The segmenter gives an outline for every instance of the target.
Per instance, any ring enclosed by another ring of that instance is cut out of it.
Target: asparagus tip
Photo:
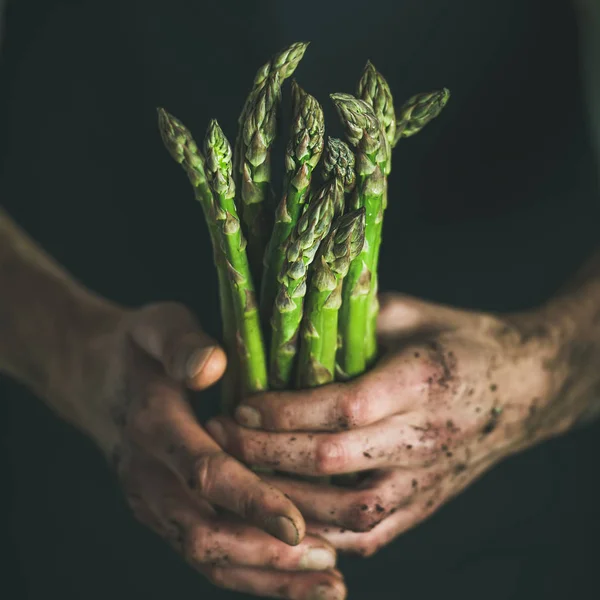
[[[234,186],[232,176],[232,152],[231,147],[221,127],[216,119],[211,119],[208,126],[204,142],[204,148],[206,159],[207,175],[211,186],[216,193],[231,197],[234,193]]]
[[[326,147],[322,168],[322,177],[326,181],[332,177],[338,178],[343,185],[346,193],[351,192],[354,188],[356,180],[355,165],[355,158],[354,154],[345,142],[337,138],[328,137]]]

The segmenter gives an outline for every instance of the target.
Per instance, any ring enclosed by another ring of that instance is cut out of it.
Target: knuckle
[[[382,310],[386,314],[393,315],[394,320],[403,327],[412,328],[420,326],[423,321],[423,316],[422,311],[417,301],[409,296],[402,294],[394,294],[393,298],[383,303]]]
[[[252,522],[259,520],[264,511],[263,503],[264,497],[262,490],[257,487],[251,487],[240,491],[236,502],[239,514],[243,516],[246,519]]]
[[[368,493],[361,497],[359,497],[347,516],[347,527],[351,530],[357,532],[367,532],[371,530],[383,520],[387,514],[387,510],[383,505],[380,499],[372,493]]]
[[[315,469],[318,474],[323,475],[329,475],[342,472],[348,461],[346,448],[340,439],[333,437],[325,437],[317,446],[315,460]]]
[[[210,497],[216,480],[222,475],[226,469],[228,461],[234,460],[222,452],[216,452],[208,454],[204,453],[195,458],[192,462],[192,466],[187,483],[189,488],[203,496]]]
[[[351,427],[359,427],[369,422],[369,417],[370,405],[369,398],[362,392],[361,388],[355,386],[346,391],[343,395],[340,395],[338,403],[339,423],[340,429],[347,429]]]

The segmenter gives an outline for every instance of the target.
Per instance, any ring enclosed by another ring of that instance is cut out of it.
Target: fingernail
[[[322,548],[311,548],[306,552],[301,561],[300,567],[309,570],[322,570],[334,568],[336,562],[336,558],[332,551]]]
[[[327,585],[319,585],[311,590],[311,592],[309,595],[308,600],[341,600],[342,597],[337,589]]]
[[[216,348],[214,345],[206,348],[202,348],[194,351],[188,359],[186,365],[186,374],[189,379],[194,379],[201,373]]]
[[[224,428],[220,422],[216,421],[209,421],[206,425],[206,429],[209,433],[221,447],[225,447],[227,443],[227,436]]]
[[[290,545],[296,545],[300,542],[298,529],[290,518],[285,516],[279,516],[267,521],[265,528],[271,534],[282,541]]]
[[[261,415],[259,411],[249,406],[239,406],[236,410],[235,415],[236,419],[244,426],[251,428],[260,428],[262,423],[262,419]]]

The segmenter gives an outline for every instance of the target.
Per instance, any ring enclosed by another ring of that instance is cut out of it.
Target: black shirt
[[[296,75],[301,84],[324,103],[329,133],[340,133],[327,93],[352,90],[367,57],[387,76],[399,103],[414,93],[447,85],[454,94],[442,117],[417,136],[402,143],[395,152],[381,269],[381,286],[460,306],[501,311],[531,307],[546,299],[596,244],[600,209],[580,90],[575,19],[569,3],[556,0],[384,0],[372,5],[357,0],[202,3],[178,0],[22,1],[9,6],[3,64],[1,202],[43,246],[89,287],[117,301],[133,305],[160,299],[180,300],[195,310],[211,333],[218,334],[218,306],[214,274],[202,216],[184,176],[163,149],[157,132],[155,107],[160,104],[182,119],[200,139],[210,118],[217,117],[230,138],[255,69],[279,48],[300,38],[313,41]],[[600,598],[600,588],[593,586],[598,558],[598,427],[591,427],[530,451],[499,466],[428,521],[397,540],[370,560],[341,559],[352,597],[498,599],[561,598],[567,593],[584,598]],[[158,539],[131,520],[108,468],[90,443],[57,419],[37,400],[14,384],[7,384],[0,404],[6,481],[0,487],[8,508],[10,553],[20,572],[22,597],[35,600],[58,594],[65,600],[240,597],[211,587]],[[202,405],[217,405],[213,393]],[[18,589],[5,597],[20,598]]]

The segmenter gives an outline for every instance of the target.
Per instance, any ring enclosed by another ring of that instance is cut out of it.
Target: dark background
[[[570,2],[557,0],[424,0],[223,2],[108,0],[102,2],[21,0],[9,3],[0,77],[0,202],[43,246],[89,287],[119,302],[134,305],[161,299],[180,300],[192,308],[211,332],[219,334],[215,278],[200,208],[194,202],[185,177],[160,145],[154,108],[160,104],[183,120],[200,139],[210,117],[217,117],[230,138],[255,69],[279,48],[300,38],[313,41],[296,75],[301,84],[324,103],[329,133],[340,134],[327,93],[352,90],[367,57],[386,75],[399,103],[416,92],[448,86],[454,94],[443,115],[420,135],[401,143],[395,152],[381,269],[381,286],[464,307],[504,311],[533,307],[548,298],[596,245],[600,210],[595,170],[581,93],[576,21]],[[597,463],[600,427],[594,425],[503,463],[429,520],[369,560],[342,559],[352,598],[505,599],[600,597],[597,579],[600,489]],[[35,600],[57,596],[65,600],[231,598],[239,596],[213,589],[151,534],[132,521],[104,461],[88,441],[59,421],[34,397],[6,380],[1,391],[0,517],[9,530],[1,542],[7,557],[0,562],[0,597]],[[216,394],[203,396],[203,413],[216,406]]]

